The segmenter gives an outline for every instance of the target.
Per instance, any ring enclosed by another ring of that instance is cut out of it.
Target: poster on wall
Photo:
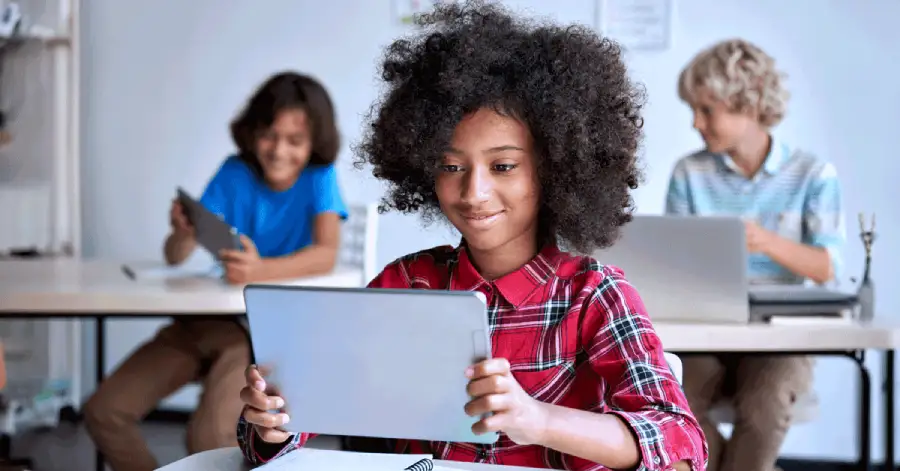
[[[457,0],[393,0],[393,15],[396,23],[403,25],[412,25],[416,14],[427,13],[431,11],[435,5],[439,4],[452,2]]]
[[[674,0],[597,0],[597,28],[600,33],[616,41],[627,50],[652,51],[662,51],[671,47],[672,27]]]

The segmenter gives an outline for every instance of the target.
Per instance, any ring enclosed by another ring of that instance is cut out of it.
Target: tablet
[[[480,293],[464,291],[411,290],[247,285],[243,291],[255,363],[272,368],[268,380],[286,400],[286,411],[292,419],[283,428],[292,433],[308,432],[321,434],[490,444],[496,442],[498,433],[476,435],[470,429],[480,418],[467,416],[463,408],[468,401],[466,368],[491,356],[485,297]]]
[[[195,229],[195,236],[198,243],[218,259],[218,255],[221,250],[228,249],[242,250],[242,246],[238,231],[206,208],[203,204],[196,200],[181,188],[177,188],[178,199],[184,210],[186,216]]]

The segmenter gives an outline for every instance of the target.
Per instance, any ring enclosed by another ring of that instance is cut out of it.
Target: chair
[[[814,421],[818,416],[819,401],[817,395],[813,392],[799,396],[794,404],[792,422],[795,423],[804,423]],[[720,427],[733,425],[736,418],[732,400],[729,397],[718,402],[711,407],[707,415],[710,421]]]
[[[378,211],[377,204],[368,204],[364,205],[349,205],[348,210],[348,218],[342,225],[341,244],[338,255],[338,266],[357,268],[363,271],[362,285],[367,285],[379,272],[376,259],[377,249]]]
[[[682,363],[679,357],[672,353],[668,352],[664,352],[664,356],[667,363],[674,376],[675,376],[679,384],[682,384],[683,378],[683,368]]]

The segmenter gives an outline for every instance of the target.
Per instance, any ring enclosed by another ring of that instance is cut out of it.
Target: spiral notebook
[[[287,454],[255,469],[263,471],[355,471],[363,470],[372,471],[436,471],[431,455],[412,455],[352,452],[304,448]]]

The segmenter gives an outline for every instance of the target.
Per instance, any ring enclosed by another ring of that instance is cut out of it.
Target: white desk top
[[[246,463],[240,451],[237,447],[213,450],[192,455],[158,469],[157,471],[245,471],[251,469]],[[442,470],[497,471],[535,471],[535,468],[516,467],[438,460],[434,460],[435,467]],[[257,469],[263,470],[268,468],[268,465]]]
[[[819,324],[807,323],[795,325],[748,324],[655,323],[654,326],[662,341],[665,350],[676,353],[680,351],[703,352],[731,352],[752,351],[756,352],[821,351],[840,351],[860,349],[893,349],[900,348],[900,322],[875,321],[867,324]]]
[[[121,263],[105,261],[82,261],[70,259],[49,260],[0,260],[0,312],[31,313],[57,313],[93,315],[102,314],[145,314],[149,315],[168,314],[239,314],[244,312],[242,287],[229,285],[219,280],[207,277],[183,277],[131,280],[123,273]],[[360,287],[362,282],[362,271],[338,268],[331,274],[286,281],[285,284],[330,287]]]
[[[238,314],[244,312],[242,289],[208,277],[191,277],[131,280],[122,272],[122,264],[108,261],[81,261],[69,259],[50,260],[0,260],[0,312],[24,314],[36,313],[160,315],[199,314]],[[667,351],[713,351],[717,352],[764,351],[831,351],[900,348],[900,322],[889,323],[880,321],[866,325],[811,324],[797,325],[741,324],[657,323],[655,327]],[[330,287],[352,287],[361,285],[362,275],[360,271],[337,268],[332,274],[288,281],[287,284]],[[149,264],[128,264],[132,266],[145,266]]]

